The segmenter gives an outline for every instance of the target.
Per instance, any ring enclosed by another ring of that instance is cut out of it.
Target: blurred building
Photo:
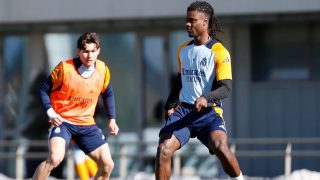
[[[155,140],[163,118],[163,105],[169,92],[177,68],[176,59],[177,45],[189,40],[184,28],[186,9],[192,1],[150,0],[131,0],[113,1],[95,0],[91,1],[77,0],[45,0],[41,1],[33,0],[12,0],[0,2],[0,139],[16,139],[26,136],[22,133],[34,122],[41,129],[45,129],[46,119],[42,119],[44,111],[38,104],[35,93],[41,77],[46,77],[57,63],[76,54],[76,38],[85,31],[95,31],[100,34],[102,41],[101,59],[105,60],[111,68],[112,82],[115,92],[116,100],[117,118],[122,133],[136,133],[139,139],[150,138],[144,136],[145,129],[152,130]],[[226,1],[221,0],[211,1],[224,31],[219,37],[230,51],[233,64],[233,75],[234,79],[232,96],[224,101],[224,114],[231,138],[270,137],[320,137],[320,119],[320,0],[296,0],[284,1],[272,0],[264,1],[248,0]],[[253,161],[240,158],[243,171],[249,175],[272,176],[283,173],[282,161],[270,158]],[[320,171],[320,159],[299,159],[293,161],[293,169],[305,168]]]

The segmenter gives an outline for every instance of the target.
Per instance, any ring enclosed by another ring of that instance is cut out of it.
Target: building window
[[[165,64],[164,43],[165,42],[163,36],[159,35],[148,35],[143,37],[142,42],[142,55],[143,63],[144,101],[145,112],[146,126],[151,127],[158,127],[162,121],[163,109],[163,103],[166,97],[168,86],[168,82]]]
[[[320,71],[315,67],[320,67],[320,24],[314,24],[296,23],[294,24],[278,24],[258,25],[254,25],[251,27],[252,41],[251,45],[252,47],[252,77],[254,81],[283,80],[320,80]]]
[[[169,58],[170,72],[176,75],[178,70],[177,59],[177,55],[178,47],[184,43],[188,41],[192,40],[188,35],[185,30],[182,30],[178,31],[174,31],[170,32],[169,37]]]
[[[111,74],[111,81],[113,89],[115,95],[116,113],[117,124],[121,129],[132,130],[136,129],[138,123],[137,116],[138,110],[137,103],[139,100],[137,95],[138,93],[137,75],[136,62],[136,42],[137,40],[135,32],[125,32],[123,33],[99,33],[101,40],[101,45],[100,58],[104,60],[109,67]]]
[[[25,73],[26,67],[26,51],[25,53],[27,37],[23,36],[5,36],[3,42],[4,60],[3,65],[4,63],[4,74],[3,72],[5,86],[4,84],[4,123],[5,129],[10,135],[9,131],[16,129],[21,125],[20,119],[22,123],[22,117],[23,108],[26,104],[22,101],[26,102],[26,98],[24,96],[25,92],[23,90],[27,88]]]

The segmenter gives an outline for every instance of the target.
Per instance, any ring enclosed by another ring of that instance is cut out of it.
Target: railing
[[[320,157],[320,150],[293,150],[292,146],[297,145],[320,145],[320,138],[243,138],[239,139],[229,139],[230,149],[239,157],[284,157],[284,175],[290,175],[291,171],[291,161],[293,156],[308,157]],[[15,170],[16,180],[23,180],[25,165],[24,163],[26,159],[46,159],[47,153],[40,152],[34,153],[36,152],[29,153],[25,150],[29,147],[47,147],[47,141],[26,141],[22,142],[14,141],[0,141],[0,148],[16,148],[16,152],[0,152],[0,159],[10,158],[15,159],[16,165]],[[151,158],[155,156],[155,154],[147,151],[143,152],[140,151],[136,152],[128,151],[128,147],[133,146],[137,147],[139,146],[144,147],[157,146],[157,142],[110,142],[110,147],[119,147],[119,151],[113,152],[112,156],[115,158],[119,158],[119,176],[123,178],[128,176],[127,162],[129,158]],[[190,153],[177,151],[175,154],[173,161],[173,174],[177,175],[181,174],[181,159],[191,155]],[[242,150],[243,148],[237,151],[237,147],[242,145],[248,146],[255,145],[284,145],[285,148],[272,150]],[[74,167],[73,154],[72,150],[68,150],[66,155],[67,165],[67,179],[69,180],[74,179]],[[202,153],[192,154],[192,156],[203,157],[209,156],[208,155],[207,151]],[[190,142],[189,145],[195,145],[200,144],[197,142]]]

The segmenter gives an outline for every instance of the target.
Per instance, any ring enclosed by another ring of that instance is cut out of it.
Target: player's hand
[[[109,134],[114,136],[118,134],[119,130],[117,123],[116,125],[116,120],[114,119],[109,119],[109,125],[108,126],[110,131]]]
[[[166,119],[170,116],[175,112],[175,109],[174,108],[170,108],[172,109],[167,110],[165,114],[165,119]]]
[[[50,118],[50,123],[54,126],[59,126],[63,123],[64,119],[59,115],[57,115],[57,116],[51,119]]]
[[[195,102],[195,110],[198,112],[200,112],[202,108],[204,108],[208,107],[208,102],[205,98],[201,96],[201,97],[198,98]]]
[[[47,110],[47,114],[49,118],[49,122],[54,126],[60,126],[64,120],[64,119],[51,108]]]

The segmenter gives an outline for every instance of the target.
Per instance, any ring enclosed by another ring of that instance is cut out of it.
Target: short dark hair
[[[89,43],[93,43],[95,44],[97,49],[101,48],[100,47],[100,39],[97,33],[93,32],[87,32],[83,34],[82,34],[77,41],[77,47],[78,49],[82,49],[82,50],[84,49],[86,44]]]
[[[214,14],[214,10],[212,6],[207,2],[203,1],[196,1],[192,3],[191,3],[188,8],[187,11],[196,11],[204,13],[209,19],[208,22],[208,30],[209,34],[212,38],[216,38],[216,33],[218,32],[222,32],[220,29],[220,25],[218,22],[218,20]]]

